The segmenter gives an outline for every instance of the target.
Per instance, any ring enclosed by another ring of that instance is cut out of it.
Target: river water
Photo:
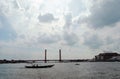
[[[0,64],[0,79],[120,79],[120,62],[80,62],[79,64],[81,65],[75,65],[75,63],[53,63],[56,65],[51,68],[41,69],[28,69],[23,67],[27,64]],[[52,64],[51,62],[50,64]]]

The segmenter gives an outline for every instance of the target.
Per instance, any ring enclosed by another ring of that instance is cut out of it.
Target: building
[[[104,53],[100,53],[100,54],[95,56],[94,61],[111,61],[120,60],[120,54],[119,54],[115,52],[108,52]]]

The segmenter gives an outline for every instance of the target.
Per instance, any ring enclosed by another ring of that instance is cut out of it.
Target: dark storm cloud
[[[120,0],[104,0],[101,2],[97,3],[97,1],[94,3],[90,10],[91,14],[91,15],[87,17],[89,18],[86,18],[87,21],[89,25],[90,25],[95,28],[101,28],[105,26],[108,26],[117,22],[120,21],[120,9],[119,11],[120,7]]]
[[[48,13],[47,14],[41,15],[41,14],[38,16],[39,22],[47,23],[51,23],[53,21],[57,20],[57,18],[55,18],[52,14]]]

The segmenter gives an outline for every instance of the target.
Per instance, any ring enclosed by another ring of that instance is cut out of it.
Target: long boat
[[[52,65],[40,65],[42,66],[35,65],[29,66],[25,66],[25,68],[50,68],[54,66],[54,64]]]

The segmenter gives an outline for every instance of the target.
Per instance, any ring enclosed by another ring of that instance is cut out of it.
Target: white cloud
[[[8,30],[6,31],[10,34],[14,32],[17,36],[12,40],[6,42],[5,40],[1,41],[0,39],[0,53],[3,57],[17,58],[21,58],[24,54],[25,55],[23,58],[27,57],[27,59],[31,58],[35,58],[35,57],[39,59],[39,56],[43,56],[43,53],[36,53],[39,52],[43,52],[46,47],[49,51],[49,58],[54,57],[52,58],[57,58],[57,54],[55,54],[59,52],[57,50],[61,48],[63,53],[62,53],[64,58],[75,58],[73,57],[82,58],[89,58],[94,56],[92,55],[96,54],[92,52],[94,52],[106,49],[112,50],[119,51],[120,42],[119,41],[120,38],[119,33],[120,35],[119,28],[120,30],[119,24],[120,26],[119,19],[119,9],[118,11],[119,5],[118,6],[117,3],[112,0],[100,1],[98,0],[92,3],[92,0],[91,1],[87,0],[52,0],[53,1],[45,0],[47,1],[41,0],[11,0],[13,1],[7,0],[1,0],[0,3],[0,17],[4,17],[2,18],[4,19],[0,18],[0,29],[3,28]],[[5,36],[4,32],[0,32]],[[8,29],[4,26],[8,26],[9,25]],[[80,3],[82,5],[79,5],[79,1]],[[112,5],[117,5],[115,6],[110,6]],[[16,55],[20,55],[21,57],[20,57]],[[100,29],[95,29],[95,28],[99,28]],[[88,26],[92,26],[92,28],[90,27]],[[14,56],[12,55],[17,54]],[[109,3],[111,4],[106,4]]]
[[[78,16],[79,15],[83,12],[86,11],[86,8],[84,0],[72,0],[69,4],[69,9],[72,13],[74,16]]]

